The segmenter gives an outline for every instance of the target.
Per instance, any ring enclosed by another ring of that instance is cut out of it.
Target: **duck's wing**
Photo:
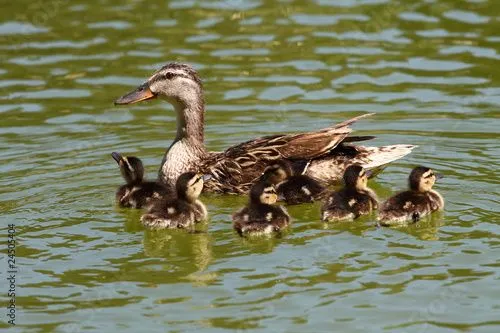
[[[352,130],[349,126],[356,121],[373,114],[365,114],[348,120],[324,129],[296,134],[285,134],[261,137],[231,147],[221,153],[209,153],[202,166],[203,171],[212,175],[212,180],[205,184],[210,191],[244,193],[248,191],[249,186],[259,177],[267,166],[274,161],[282,159],[307,161],[327,154],[349,136]],[[358,137],[357,140],[365,140],[369,137]]]
[[[224,153],[225,157],[235,159],[244,165],[263,158],[272,160],[279,158],[308,160],[326,154],[344,140],[353,131],[349,126],[356,121],[374,114],[365,114],[350,119],[335,125],[315,131],[293,134],[289,134],[266,136],[248,141],[229,148]],[[361,141],[372,137],[357,137]]]

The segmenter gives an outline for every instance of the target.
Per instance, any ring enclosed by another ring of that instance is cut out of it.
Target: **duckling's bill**
[[[124,95],[116,100],[115,100],[114,104],[117,105],[122,105],[131,104],[151,99],[156,98],[156,94],[155,94],[151,91],[149,86],[148,83],[145,83],[140,86],[134,90]]]
[[[116,152],[112,152],[111,155],[114,160],[119,164],[122,159],[122,155]]]

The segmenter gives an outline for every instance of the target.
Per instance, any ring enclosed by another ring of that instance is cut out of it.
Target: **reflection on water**
[[[498,282],[499,207],[497,185],[500,91],[497,71],[500,3],[493,1],[354,1],[298,1],[276,2],[232,0],[218,1],[139,1],[126,3],[109,0],[85,4],[59,0],[39,2],[21,1],[2,4],[0,15],[0,112],[3,117],[0,128],[0,207],[4,221],[18,226],[18,324],[11,332],[193,331],[200,329],[218,332],[222,328],[255,331],[362,331],[446,332],[457,331],[498,331]],[[374,215],[353,224],[326,224],[319,221],[319,204],[289,207],[294,223],[283,237],[260,240],[241,239],[231,228],[231,213],[246,203],[247,198],[210,195],[204,196],[212,220],[191,233],[179,231],[146,232],[138,221],[142,212],[115,207],[114,192],[122,180],[109,152],[118,151],[141,156],[153,179],[164,151],[175,135],[175,118],[170,106],[158,101],[117,109],[111,101],[142,82],[154,70],[170,60],[192,63],[201,73],[207,94],[206,143],[214,151],[259,135],[315,129],[369,111],[377,115],[355,125],[358,135],[377,135],[374,145],[404,143],[420,145],[410,157],[393,164],[372,183],[381,199],[405,188],[409,169],[422,163],[447,175],[436,187],[446,199],[446,211],[411,226],[391,229],[376,228]]]

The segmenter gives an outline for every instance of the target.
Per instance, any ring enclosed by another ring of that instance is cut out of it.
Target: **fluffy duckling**
[[[116,193],[116,201],[120,206],[125,207],[141,208],[145,206],[155,199],[160,199],[168,194],[167,188],[163,185],[157,182],[149,181],[144,181],[144,168],[142,162],[139,158],[131,156],[124,156],[114,151],[111,155],[118,164],[122,175],[126,182],[126,184],[119,187]]]
[[[432,189],[436,180],[442,178],[442,175],[435,173],[432,169],[422,166],[418,166],[411,171],[409,178],[409,190],[400,193],[390,198],[381,204],[378,217],[379,225],[385,226],[389,226],[401,224],[407,221],[415,222],[427,215],[444,207],[444,200],[440,194]]]
[[[374,209],[378,209],[378,200],[376,194],[367,185],[368,179],[371,175],[371,171],[365,169],[358,165],[351,165],[345,169],[343,178],[345,186],[344,188],[331,194],[324,203],[321,209],[321,217],[322,221],[330,222],[349,221],[355,219],[364,214],[368,214]]]
[[[279,232],[288,226],[290,221],[290,217],[284,208],[280,206],[275,206],[272,204],[276,203],[277,197],[276,191],[274,185],[268,182],[261,181],[254,184],[250,190],[250,200],[247,206],[233,214],[233,225],[235,230],[242,236],[253,236],[268,235],[274,232]]]
[[[202,191],[204,182],[208,177],[198,173],[192,172],[182,173],[176,181],[176,186],[177,198],[172,200],[163,200],[155,202],[141,218],[142,224],[146,227],[153,229],[180,228],[187,228],[192,227],[196,223],[206,220],[208,214],[205,206],[198,198]]]
[[[283,160],[279,160],[266,168],[261,176],[260,181],[267,181],[276,186],[276,188],[279,200],[283,200],[289,205],[305,203],[309,203],[319,198],[324,194],[326,189],[317,180],[305,175],[295,175],[289,162]]]

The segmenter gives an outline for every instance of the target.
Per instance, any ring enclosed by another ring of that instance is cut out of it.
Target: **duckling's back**
[[[206,211],[202,205],[202,207],[196,204],[191,204],[183,200],[174,199],[176,200],[160,200],[155,202],[149,207],[147,212],[141,217],[141,221],[144,226],[151,229],[182,228],[187,228],[191,227],[196,223],[206,219]]]
[[[352,220],[362,215],[369,213],[378,206],[376,196],[370,190],[364,191],[357,191],[353,189],[344,189],[334,192],[328,197],[321,209],[321,216],[323,221],[347,221]]]
[[[289,217],[286,211],[281,206],[263,205],[253,205],[244,208],[234,214],[233,215],[234,229],[241,235],[250,235],[255,236],[268,234],[280,231],[288,226],[289,222]]]
[[[437,210],[442,209],[444,204],[441,196],[436,191],[420,192],[411,190],[402,192],[390,198],[381,205],[378,218],[380,225],[386,226],[401,223],[408,221],[416,222],[421,218]]]
[[[164,186],[156,182],[141,182],[143,183],[131,185],[131,184],[120,186],[116,193],[116,201],[123,207],[142,208],[148,205],[154,200],[159,200],[168,196],[171,195],[170,191]]]
[[[309,203],[321,197],[321,196],[326,190],[318,181],[310,177],[302,175],[290,176],[286,181],[282,183],[277,187],[277,191],[280,198],[288,204],[294,204]]]

